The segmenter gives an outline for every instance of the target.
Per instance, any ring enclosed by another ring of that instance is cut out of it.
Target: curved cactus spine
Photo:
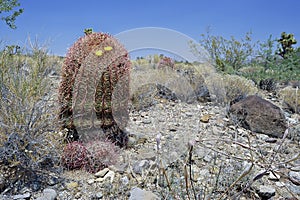
[[[62,79],[59,90],[60,111],[59,116],[62,122],[62,128],[67,128],[68,132],[66,139],[70,141],[78,140],[80,135],[74,123],[74,111],[76,106],[83,104],[89,104],[88,108],[90,112],[94,112],[97,118],[100,122],[100,126],[105,133],[107,137],[120,146],[125,146],[127,142],[127,135],[121,129],[126,126],[128,115],[127,110],[129,91],[129,78],[130,62],[128,53],[124,47],[114,38],[108,34],[104,33],[94,33],[89,31],[85,36],[80,38],[68,51],[66,58],[62,67]],[[89,115],[92,113],[82,113],[87,111],[80,111],[81,114]],[[92,93],[93,98],[88,98],[88,93]],[[88,100],[93,102],[85,102]]]

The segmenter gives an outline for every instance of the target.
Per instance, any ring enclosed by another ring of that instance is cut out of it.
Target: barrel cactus
[[[62,74],[59,92],[59,100],[60,108],[59,117],[62,124],[62,128],[67,130],[66,141],[79,141],[82,135],[95,130],[102,130],[107,138],[111,140],[116,144],[122,147],[126,146],[127,140],[127,136],[124,130],[128,119],[128,113],[127,109],[129,94],[129,78],[130,62],[128,52],[115,38],[108,34],[104,33],[96,33],[91,31],[87,31],[85,36],[78,39],[69,50],[62,67]]]

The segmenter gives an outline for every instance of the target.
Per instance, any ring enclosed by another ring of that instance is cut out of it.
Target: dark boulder
[[[284,115],[280,108],[268,101],[258,96],[251,95],[232,105],[231,106],[229,112],[230,117],[233,122],[238,124],[251,131],[268,135],[274,137],[282,137],[284,133],[287,128],[286,120]]]

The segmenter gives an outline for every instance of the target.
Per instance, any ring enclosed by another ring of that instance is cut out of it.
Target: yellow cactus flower
[[[102,50],[97,50],[95,53],[96,56],[102,56],[103,53]]]
[[[105,49],[103,50],[107,51],[111,51],[113,48],[111,46],[107,46],[103,48]]]

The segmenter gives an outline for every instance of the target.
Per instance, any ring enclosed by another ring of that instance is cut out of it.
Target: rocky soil
[[[194,195],[199,199],[223,199],[227,198],[246,199],[295,199],[300,198],[300,173],[299,142],[288,139],[273,138],[262,134],[257,134],[232,124],[226,114],[228,109],[209,103],[195,103],[191,104],[157,99],[157,104],[151,107],[146,111],[131,111],[130,121],[127,129],[130,135],[129,148],[121,151],[118,163],[96,174],[89,174],[83,170],[71,171],[65,171],[61,176],[65,181],[50,186],[41,193],[20,192],[20,196],[13,196],[14,199],[117,199],[186,199],[195,199]],[[296,127],[299,135],[299,115],[289,115],[289,120],[295,123],[290,125]]]
[[[95,174],[90,174],[83,170],[63,171],[60,176],[46,180],[49,184],[43,191],[33,192],[27,187],[20,191],[18,195],[10,196],[2,195],[1,199],[25,199],[54,200],[81,199],[85,200],[92,199],[128,199],[132,200],[179,199],[294,199],[300,199],[300,134],[299,115],[285,112],[285,116],[289,124],[289,130],[283,138],[274,138],[270,136],[253,132],[234,124],[228,116],[229,107],[210,102],[199,103],[201,102],[188,103],[177,100],[170,100],[156,97],[149,108],[142,110],[131,109],[129,122],[127,129],[129,136],[129,148],[121,150],[117,163]],[[277,98],[267,93],[265,98],[281,107]]]

